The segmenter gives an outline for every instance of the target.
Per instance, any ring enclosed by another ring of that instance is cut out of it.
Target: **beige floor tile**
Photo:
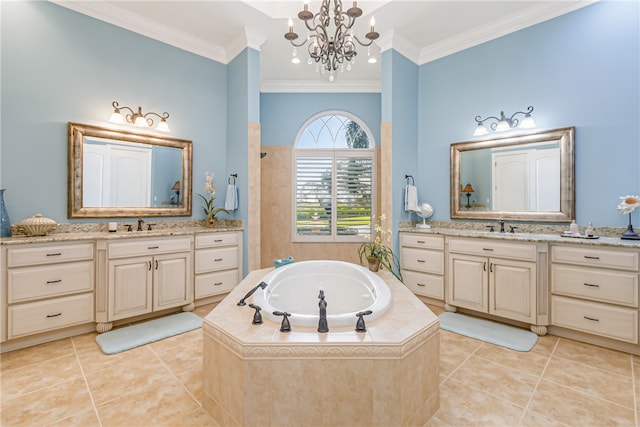
[[[561,337],[553,355],[599,368],[623,375],[631,375],[632,356],[628,354],[566,339]]]
[[[197,402],[202,402],[202,391],[203,387],[202,368],[202,364],[193,366],[189,369],[185,370],[178,374],[176,376],[180,382],[192,395]]]
[[[51,359],[36,363],[29,364],[22,368],[16,368],[2,372],[2,402],[9,400],[46,387],[53,386],[78,378],[82,378],[82,373],[75,354]]]
[[[550,356],[531,351],[525,352],[514,351],[503,347],[486,343],[474,354],[484,359],[490,361],[536,376],[541,375]]]
[[[160,389],[172,383],[178,383],[174,376],[167,368],[151,351],[151,357],[147,357],[124,361],[110,365],[108,369],[88,372],[85,375],[96,405],[100,405],[126,395],[134,395],[143,389],[154,387]]]
[[[12,369],[16,367],[23,367],[29,364],[45,361],[50,359],[74,354],[73,346],[70,338],[59,340],[9,352],[0,354],[0,368],[4,374],[4,370]]]
[[[88,333],[72,337],[73,344],[75,348],[76,352],[93,351],[98,350],[99,352],[99,347],[96,341],[96,338],[99,334],[95,332]]]
[[[635,425],[635,415],[632,409],[626,408],[567,387],[544,380],[542,380],[536,390],[528,408],[551,419],[574,426],[596,426],[615,425],[630,426]]]
[[[118,426],[135,426],[139,427],[150,426],[200,426],[215,425],[214,421],[209,417],[201,406],[178,383],[168,383],[160,387],[152,386],[138,390],[135,394],[124,396],[97,407],[99,416],[103,427]]]
[[[104,354],[97,346],[94,348],[85,348],[85,351],[76,353],[85,373],[96,371],[105,371],[109,369],[111,365],[131,362],[135,364],[138,359],[145,358],[155,357],[149,346],[143,346],[119,353],[108,355]]]
[[[561,422],[556,420],[551,419],[544,415],[534,411],[530,409],[527,409],[524,414],[518,425],[522,427],[570,427],[570,425]]]
[[[93,407],[91,399],[83,378],[77,378],[72,380],[32,392],[4,402],[2,404],[1,420],[0,424],[4,426],[36,426],[53,424]]]
[[[557,383],[583,392],[608,401],[633,409],[635,404],[634,399],[634,388],[631,376],[625,376],[612,373],[608,371],[557,357],[552,357],[543,375],[543,379]]]
[[[445,347],[441,345],[440,350],[439,372],[440,378],[440,384],[456,370],[471,354],[465,351],[457,349],[456,347],[450,346]]]
[[[551,354],[555,348],[559,340],[559,337],[548,335],[543,336],[538,336],[537,341],[533,348],[530,350],[531,352],[547,356]]]
[[[482,341],[471,338],[458,334],[443,330],[441,330],[440,338],[440,342],[441,348],[455,347],[458,350],[464,351],[470,354],[477,350],[480,346],[484,345]]]
[[[491,362],[476,356],[471,356],[454,372],[451,378],[455,380],[483,390],[495,396],[520,406],[525,407],[533,393],[539,377],[511,368],[507,367],[500,364]]]
[[[199,316],[204,318],[205,317],[219,304],[217,303],[212,303],[214,304],[209,304],[197,307],[193,310],[193,313]]]
[[[95,409],[91,405],[91,407],[58,421],[58,422],[48,424],[48,427],[100,427],[101,425],[98,419],[97,414]]]
[[[461,383],[452,379],[448,380],[440,386],[440,407],[435,415],[444,425],[461,426],[515,426],[520,418],[524,409],[504,400],[482,391],[467,384]]]

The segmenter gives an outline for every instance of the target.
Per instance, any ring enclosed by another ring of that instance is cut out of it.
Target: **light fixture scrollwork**
[[[139,106],[137,111],[135,111],[131,108],[126,106],[120,106],[117,101],[113,101],[112,105],[114,109],[109,121],[113,123],[122,124],[126,122],[130,123],[137,127],[152,127],[155,122],[151,116],[157,116],[160,120],[155,129],[162,132],[170,132],[167,120],[169,117],[169,113],[165,112],[161,115],[154,112],[143,113],[141,107]],[[123,115],[122,110],[127,110],[130,112]]]
[[[491,129],[496,132],[502,132],[517,127],[524,129],[528,129],[535,128],[536,126],[531,114],[534,109],[534,106],[529,106],[525,112],[519,111],[507,118],[502,110],[500,114],[500,117],[490,116],[483,119],[479,115],[474,118],[477,123],[477,126],[473,136],[479,136],[488,134],[488,129],[484,126],[484,122],[490,120],[495,120],[495,123],[490,124]],[[518,120],[515,116],[519,114],[525,115],[522,120]]]
[[[288,24],[288,31],[283,35],[294,46],[292,62],[300,63],[296,48],[304,46],[308,42],[309,64],[316,63],[316,70],[322,73],[329,72],[329,81],[334,81],[338,70],[344,71],[345,67],[349,72],[356,56],[356,42],[364,47],[369,47],[380,36],[375,30],[375,21],[372,16],[370,23],[370,30],[365,35],[366,41],[360,40],[354,33],[352,28],[357,18],[363,15],[363,10],[357,6],[357,1],[353,1],[353,5],[344,12],[341,0],[333,0],[333,18],[330,16],[332,0],[323,0],[319,12],[314,14],[308,10],[308,0],[304,4],[304,9],[298,13],[298,18],[304,22],[308,32],[307,38],[297,44],[298,34],[294,31],[293,22],[290,18]],[[369,62],[376,62],[372,55],[368,50]],[[330,25],[333,19],[333,26]]]

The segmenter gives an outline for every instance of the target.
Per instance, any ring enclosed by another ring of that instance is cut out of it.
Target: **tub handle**
[[[252,304],[248,305],[255,310],[253,318],[252,324],[256,325],[261,324],[263,323],[262,316],[260,312],[261,308],[260,306]]]
[[[356,315],[357,318],[355,330],[357,332],[365,332],[367,331],[365,323],[363,316],[372,314],[372,310],[367,310],[362,312],[358,312]]]
[[[288,318],[290,315],[291,317],[291,313],[278,311],[274,311],[273,314],[277,316],[283,316],[283,319],[281,325],[280,332],[286,333],[291,332],[291,329],[290,322]]]

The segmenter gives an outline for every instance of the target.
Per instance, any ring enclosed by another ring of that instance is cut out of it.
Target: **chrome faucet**
[[[326,314],[327,303],[325,299],[324,290],[320,290],[319,297],[318,295],[319,301],[319,320],[317,332],[321,333],[325,333],[329,331]]]

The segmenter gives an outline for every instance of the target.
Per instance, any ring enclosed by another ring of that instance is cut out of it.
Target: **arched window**
[[[346,112],[324,112],[309,119],[301,128],[296,139],[294,154],[294,172],[293,217],[295,218],[292,235],[294,241],[316,241],[339,242],[360,241],[371,236],[372,228],[371,218],[375,204],[375,143],[369,130],[360,119]]]

